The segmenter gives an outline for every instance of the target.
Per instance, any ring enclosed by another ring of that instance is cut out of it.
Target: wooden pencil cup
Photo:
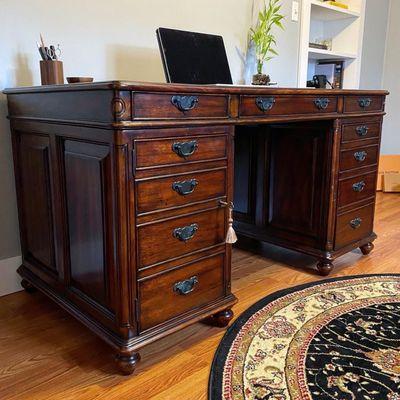
[[[42,85],[64,84],[63,65],[62,61],[56,60],[41,60],[40,63],[41,81]]]

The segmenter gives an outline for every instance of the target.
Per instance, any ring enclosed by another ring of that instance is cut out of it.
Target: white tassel
[[[228,223],[228,229],[225,241],[228,244],[232,244],[237,242],[237,236],[233,227],[233,210],[234,206],[232,202],[228,203],[224,202],[221,201],[221,205],[223,205],[228,206],[229,210]]]

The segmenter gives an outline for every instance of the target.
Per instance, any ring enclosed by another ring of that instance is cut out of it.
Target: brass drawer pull
[[[187,295],[193,291],[195,287],[198,283],[198,279],[196,275],[186,280],[178,282],[173,285],[173,291],[181,295]]]
[[[330,100],[327,98],[318,98],[314,100],[314,102],[315,106],[320,110],[325,110],[329,106]]]
[[[171,97],[171,102],[179,111],[184,112],[191,110],[195,108],[199,101],[198,96],[189,96],[179,95],[175,95]]]
[[[370,98],[360,98],[358,101],[360,107],[364,109],[370,106],[372,102],[372,99]]]
[[[274,97],[257,97],[255,101],[256,104],[259,109],[264,112],[268,111],[272,109],[276,101]]]
[[[173,151],[180,157],[185,159],[194,154],[195,152],[198,148],[198,144],[196,140],[191,140],[193,141],[183,142],[177,142],[173,143],[172,148]]]
[[[350,221],[350,224],[351,228],[356,229],[357,229],[361,226],[362,220],[362,219],[358,217],[359,218],[356,218]]]
[[[194,191],[196,186],[198,185],[198,181],[195,179],[191,179],[186,181],[174,182],[172,185],[172,189],[178,193],[180,195],[185,196],[190,194]]]
[[[194,237],[195,233],[199,230],[198,224],[195,223],[188,226],[173,229],[173,237],[181,241],[186,242]]]
[[[369,129],[368,126],[358,126],[357,128],[356,126],[356,131],[358,136],[363,137],[367,135]]]
[[[366,184],[365,181],[361,181],[356,183],[355,183],[352,185],[353,191],[358,192],[362,192],[365,188]]]
[[[367,156],[367,152],[365,151],[359,151],[354,153],[354,157],[356,161],[361,162],[365,161],[365,160]]]

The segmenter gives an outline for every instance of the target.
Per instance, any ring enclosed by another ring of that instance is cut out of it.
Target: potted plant
[[[263,9],[259,12],[258,19],[256,26],[250,29],[250,40],[254,43],[257,65],[257,74],[253,75],[253,85],[267,85],[270,81],[270,76],[263,73],[263,69],[264,63],[270,60],[278,54],[274,47],[276,44],[276,40],[272,30],[275,26],[284,29],[281,21],[285,17],[279,13],[281,8],[280,0],[269,0],[268,6],[264,3]]]

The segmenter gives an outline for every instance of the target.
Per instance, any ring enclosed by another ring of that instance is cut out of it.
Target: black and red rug
[[[209,400],[400,400],[400,275],[372,275],[328,280],[301,286],[278,292],[263,299],[244,312],[228,330],[219,346],[213,362],[209,385]]]

